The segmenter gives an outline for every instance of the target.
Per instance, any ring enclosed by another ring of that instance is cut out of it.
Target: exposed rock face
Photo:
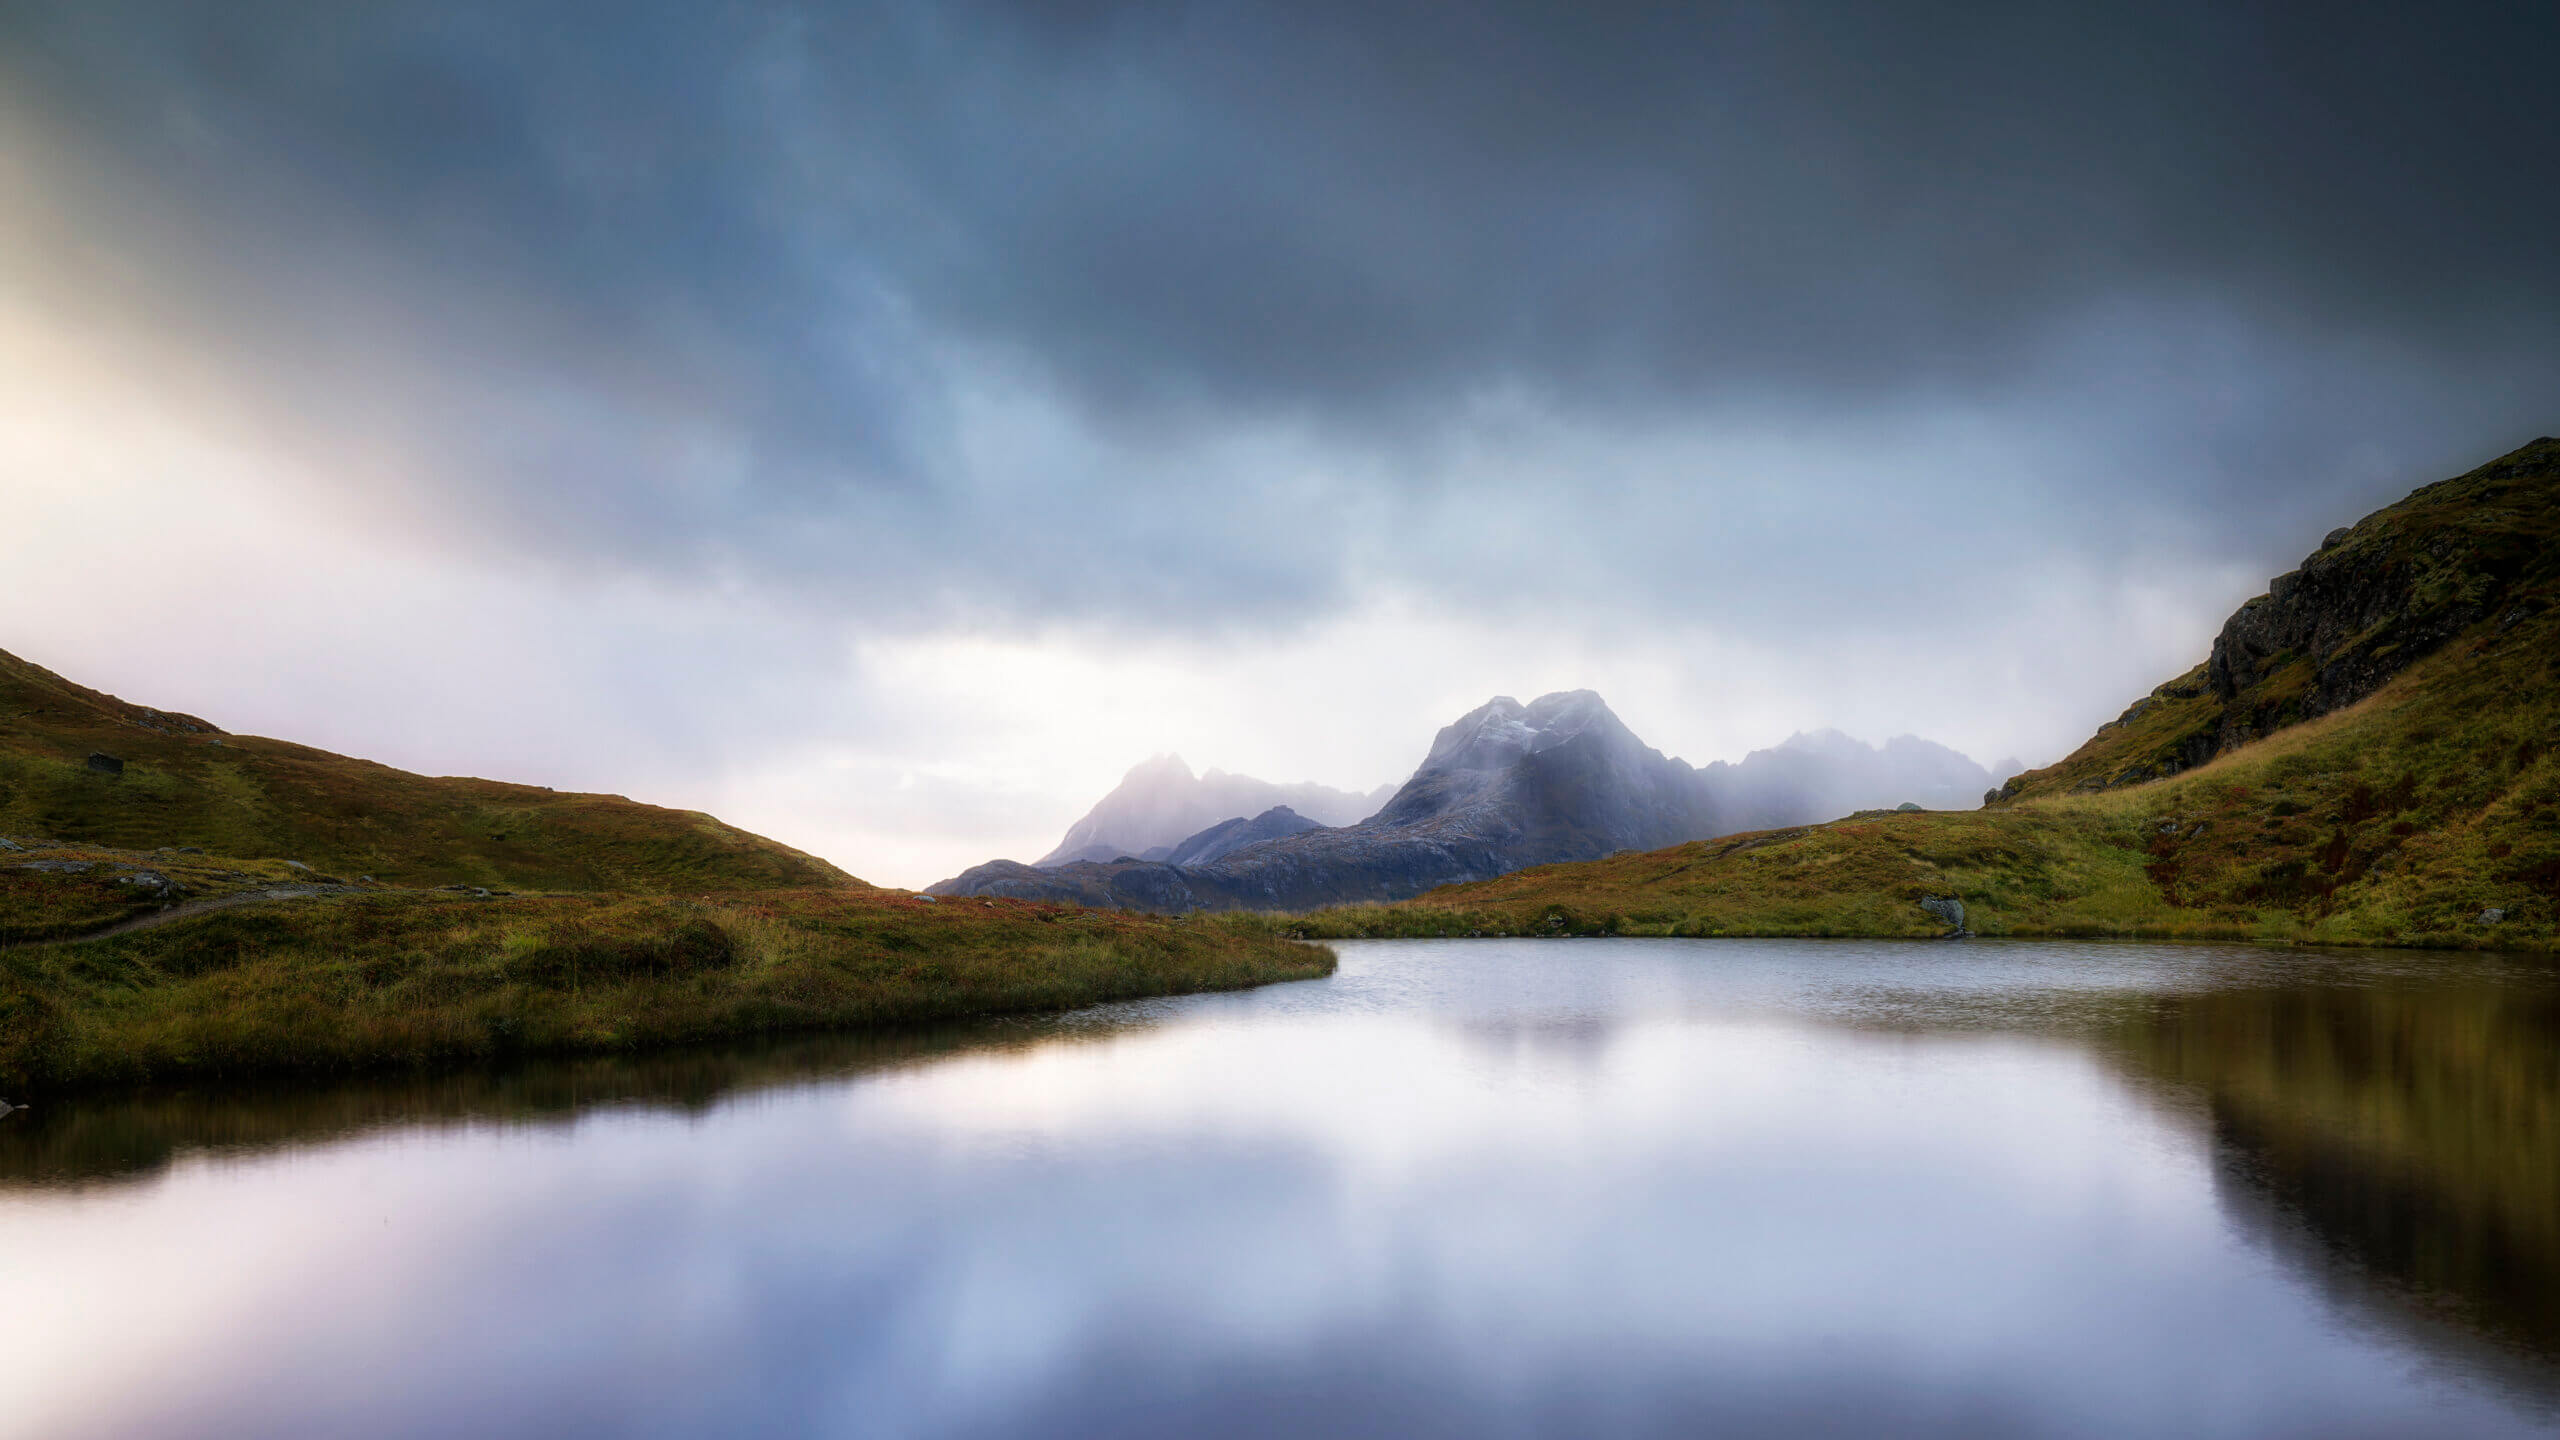
[[[1171,865],[1194,865],[1216,860],[1254,843],[1325,827],[1286,806],[1278,806],[1250,819],[1238,817],[1223,821],[1183,840],[1161,858]]]
[[[2014,778],[1985,798],[1991,804],[2038,792],[2098,790],[2166,777],[2279,729],[2353,705],[2470,628],[2494,619],[2499,633],[2540,613],[2542,584],[2526,582],[2560,542],[2560,439],[2543,438],[2460,477],[2427,486],[2350,527],[2333,530],[2297,570],[2273,578],[2266,594],[2248,601],[2226,621],[2206,662],[2135,703],[2061,764]]]
[[[944,894],[989,894],[1081,904],[1172,910],[1207,908],[1302,909],[1331,904],[1402,899],[1441,884],[1487,878],[1531,865],[1602,858],[1622,850],[1649,850],[1748,828],[1834,818],[1863,798],[1891,803],[1921,786],[1904,784],[1917,772],[1946,772],[1942,783],[1980,788],[1988,775],[1951,751],[1906,737],[1880,751],[1829,732],[1701,771],[1647,746],[1591,691],[1553,693],[1528,704],[1500,696],[1441,730],[1413,776],[1375,814],[1355,825],[1301,828],[1220,849],[1236,832],[1221,825],[1183,842],[1201,842],[1203,859],[1147,861],[1144,857],[1032,867],[999,860],[929,888]]]
[[[1700,836],[1700,825],[1712,826],[1711,801],[1695,770],[1644,745],[1593,691],[1551,693],[1527,706],[1501,696],[1443,729],[1416,772],[1370,823],[1374,826],[1418,828],[1460,844],[1483,842],[1537,856],[1519,863],[1600,857],[1626,848],[1651,849]]]
[[[1949,925],[1951,936],[1968,934],[1965,927],[1966,910],[1960,900],[1950,897],[1926,896],[1918,902],[1922,909]]]
[[[1036,864],[1050,867],[1081,861],[1109,862],[1118,858],[1168,859],[1175,848],[1204,829],[1232,817],[1253,816],[1284,806],[1320,825],[1348,825],[1374,812],[1394,790],[1390,785],[1364,795],[1309,783],[1282,785],[1213,769],[1196,776],[1179,756],[1160,755],[1130,770],[1119,785],[1070,828],[1058,846]]]
[[[2490,613],[2511,574],[2509,568],[2450,546],[2422,546],[2395,553],[2378,524],[2361,541],[2355,528],[2332,537],[2297,570],[2274,578],[2267,594],[2250,600],[2229,618],[2216,640],[2206,669],[2212,691],[2230,703],[2296,665],[2304,671],[2289,692],[2302,719],[2312,718],[2361,700],[2397,673]],[[2254,716],[2229,716],[2222,742],[2246,737]]]
[[[1042,869],[997,861],[930,888],[938,893],[985,894],[1148,909],[1235,908],[1294,909],[1354,901],[1399,899],[1450,881],[1488,877],[1530,864],[1596,858],[1627,848],[1653,848],[1716,832],[1712,808],[1695,770],[1644,746],[1595,694],[1581,691],[1549,695],[1527,706],[1501,696],[1442,730],[1418,770],[1377,814],[1354,826],[1309,829],[1248,844],[1204,864],[1076,863]]]

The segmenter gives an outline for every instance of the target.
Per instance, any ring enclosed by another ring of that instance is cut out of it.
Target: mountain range
[[[1195,776],[1179,755],[1159,755],[1131,769],[1120,784],[1068,830],[1058,846],[1034,864],[1047,868],[1079,861],[1111,861],[1124,856],[1147,860],[1170,859],[1175,848],[1209,827],[1283,807],[1321,827],[1350,825],[1377,811],[1395,793],[1392,784],[1363,795],[1312,783],[1278,784],[1214,769]]]
[[[1565,933],[1918,935],[1943,931],[2542,949],[2560,939],[2560,439],[2545,437],[2326,534],[2306,559],[2228,617],[2201,663],[2136,700],[2063,761],[2010,778],[1975,811],[1869,816],[1740,835],[1450,887],[1401,907],[1307,918],[1300,928],[1327,934]]]
[[[1100,832],[1105,805],[1119,817],[1137,812],[1121,795],[1154,796],[1165,759],[1142,766],[1040,866],[994,861],[928,888],[938,895],[991,895],[1154,910],[1235,909],[1292,910],[1352,902],[1402,899],[1443,883],[1491,877],[1529,866],[1656,848],[1752,826],[1827,818],[1867,805],[1977,804],[1989,773],[1953,750],[1909,736],[1878,749],[1833,732],[1799,736],[1740,761],[1696,768],[1645,745],[1594,692],[1550,693],[1527,704],[1498,696],[1441,729],[1414,774],[1363,820],[1326,826],[1286,808],[1234,815],[1146,854],[1123,848],[1109,858],[1079,858],[1081,835]]]

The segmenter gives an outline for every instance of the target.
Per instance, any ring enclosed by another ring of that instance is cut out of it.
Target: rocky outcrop
[[[1919,907],[1949,926],[1946,938],[1970,938],[1971,932],[1966,927],[1966,910],[1961,900],[1951,897],[1924,896],[1918,901]]]
[[[2478,643],[2490,644],[2552,603],[2552,559],[2560,541],[2560,439],[2543,438],[2457,478],[2422,487],[2398,503],[2325,536],[2319,549],[2228,618],[2204,664],[2137,701],[2064,762],[2016,777],[1984,797],[1988,805],[2040,793],[2093,791],[2164,778],[2278,730],[2354,705],[2466,632],[2485,631]]]
[[[2349,706],[2495,611],[2509,586],[2531,557],[2462,526],[2441,526],[2420,537],[2408,534],[2408,521],[2424,514],[2430,494],[2440,503],[2466,498],[2445,490],[2502,490],[2499,480],[2542,481],[2546,504],[2560,442],[2545,441],[2461,479],[2430,487],[2355,526],[2332,531],[2297,570],[2273,578],[2266,594],[2248,601],[2227,620],[2212,649],[2206,672],[2213,692],[2227,706],[2215,748],[2226,748],[2272,729]]]

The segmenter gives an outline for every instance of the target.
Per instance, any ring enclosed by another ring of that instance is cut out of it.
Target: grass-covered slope
[[[2423,487],[2401,501],[2329,535],[2315,553],[2228,619],[2205,662],[2141,698],[2063,762],[2010,780],[1999,799],[2102,789],[2173,775],[2281,729],[2353,705],[2458,637],[2479,645],[2548,610],[2554,601],[2554,563],[2560,556],[2560,439],[2544,438],[2456,478]]]
[[[580,1054],[827,1027],[907,1024],[1311,978],[1332,970],[1328,951],[1276,939],[1250,922],[1182,920],[999,900],[933,901],[896,892],[837,887],[733,892],[704,897],[616,894],[501,896],[347,890],[251,903],[108,939],[0,949],[0,1095],[22,1100],[30,1089],[192,1077],[432,1066],[522,1054]]]
[[[480,780],[432,779],[287,743],[228,735],[198,718],[132,706],[0,653],[0,1095],[22,1100],[30,1089],[194,1077],[436,1066],[516,1054],[580,1054],[827,1027],[901,1025],[1304,978],[1329,972],[1331,955],[1245,925],[1202,924],[1009,901],[934,901],[869,887],[819,860],[696,813]]]
[[[2225,631],[2213,660],[2001,803],[1980,812],[1900,814],[1728,838],[1446,887],[1401,906],[1324,911],[1291,924],[1315,934],[1570,933],[1928,935],[1946,928],[1917,904],[1925,896],[1960,898],[1977,933],[2288,939],[2329,942],[2552,948],[2560,934],[2560,492],[2560,442],[2546,440],[2378,513],[2322,553],[2346,552],[2335,567],[2277,591],[2330,597],[2310,607],[2255,600]],[[2270,638],[2291,635],[2296,651],[2269,648]],[[2168,779],[2138,779],[2174,759]]]
[[[858,883],[823,861],[700,814],[640,804],[618,796],[566,793],[478,779],[430,778],[281,741],[231,735],[196,717],[130,705],[0,651],[0,836],[41,836],[142,850],[194,847],[222,855],[300,861],[322,871],[412,885],[463,883],[510,889],[613,889],[662,892]],[[91,767],[93,753],[121,761],[121,773]]]

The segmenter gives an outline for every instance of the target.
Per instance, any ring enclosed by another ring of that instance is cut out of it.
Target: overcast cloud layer
[[[1127,765],[1160,748],[1235,770],[1363,788],[1402,776],[1438,724],[1493,693],[1592,685],[1651,741],[1703,763],[1824,723],[2048,761],[2139,691],[2201,655],[2219,618],[2338,523],[2560,425],[2560,109],[2553,10],[2522,6],[1722,6],[135,4],[0,8],[0,482],[21,522],[0,538],[1,646],[138,697],[432,771],[474,770],[710,807],[893,883],[918,884],[993,853],[1036,854]]]

